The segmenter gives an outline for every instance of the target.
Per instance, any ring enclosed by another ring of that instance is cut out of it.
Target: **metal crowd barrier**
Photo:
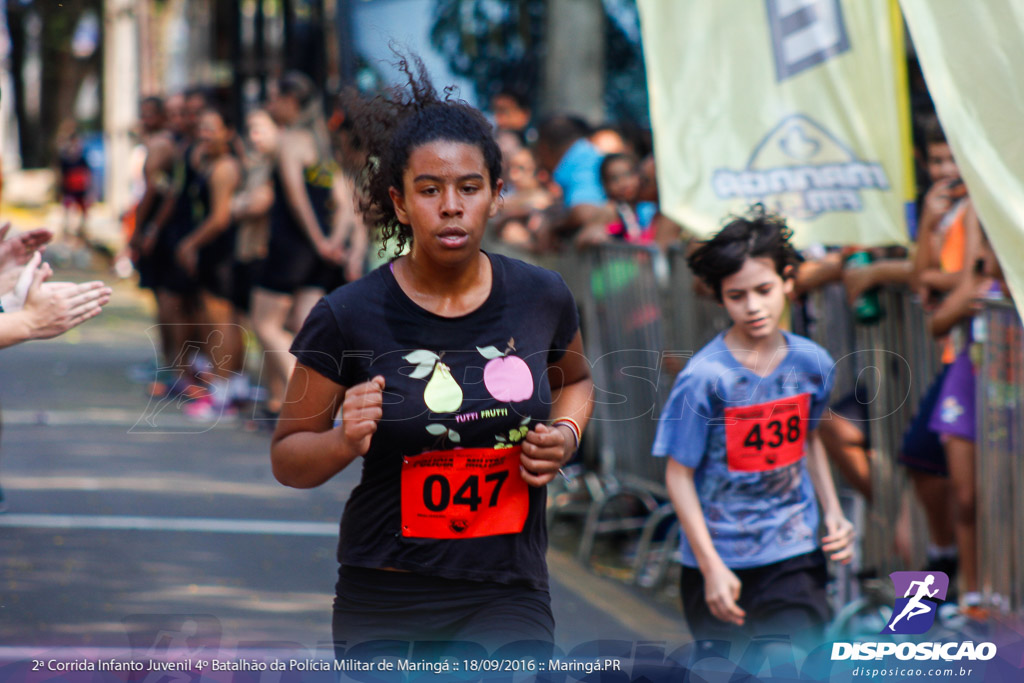
[[[905,289],[881,289],[878,294],[883,316],[877,324],[857,325],[857,346],[860,354],[866,354],[866,371],[872,374],[874,398],[868,408],[870,437],[875,456],[872,466],[872,498],[866,527],[873,533],[864,533],[864,565],[875,569],[888,589],[887,577],[893,570],[908,569],[894,551],[897,521],[909,500],[912,512],[918,509],[904,469],[898,462],[903,435],[917,410],[920,400],[940,370],[939,345],[931,338],[923,309]],[[912,553],[914,566],[922,565],[927,531],[919,514],[914,514],[912,538],[917,541]]]
[[[660,374],[665,325],[656,275],[657,250],[610,243],[567,256],[557,265],[578,300],[585,343],[595,383],[595,412],[590,437],[596,441],[601,486],[587,485],[592,499],[587,514],[577,556],[589,562],[597,536],[626,531],[642,530],[666,496],[660,464],[650,456],[661,398]]]
[[[1024,497],[1021,493],[1024,482],[1024,433],[1024,332],[1019,315],[1011,302],[990,300],[975,321],[974,330],[980,358],[976,358],[978,377],[976,397],[977,429],[976,474],[979,578],[986,603],[999,612],[1019,614],[1024,606]]]
[[[595,415],[585,439],[593,450],[584,475],[587,500],[575,510],[586,519],[577,556],[589,562],[598,536],[622,532],[640,532],[632,567],[632,581],[653,586],[663,578],[676,547],[677,524],[664,485],[664,461],[650,456],[658,416],[679,368],[730,321],[718,303],[696,296],[681,247],[662,254],[651,248],[620,244],[610,244],[539,261],[563,274],[580,307],[584,340],[595,383]],[[834,401],[852,390],[858,381],[867,388],[868,429],[872,451],[872,499],[868,505],[847,491],[845,503],[856,499],[860,566],[873,571],[884,585],[889,572],[907,568],[894,550],[897,520],[909,502],[912,512],[912,567],[923,564],[927,531],[908,480],[897,461],[904,432],[941,365],[939,347],[928,333],[924,311],[907,290],[883,289],[878,292],[883,315],[879,321],[866,324],[855,323],[841,284],[811,294],[805,307],[794,307],[794,329],[823,345],[836,360]],[[1024,502],[1014,493],[1024,487],[1024,460],[1016,456],[1022,439],[1017,432],[1024,423],[1024,332],[1013,308],[993,304],[985,310],[986,346],[979,395],[979,491],[979,525],[984,588],[992,603],[1018,610],[1024,601],[1024,541]],[[842,606],[857,597],[855,576],[841,575],[835,601]]]

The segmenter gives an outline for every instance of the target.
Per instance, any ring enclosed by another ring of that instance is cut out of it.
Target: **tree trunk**
[[[106,188],[105,199],[115,217],[130,209],[130,157],[133,144],[131,134],[137,120],[138,93],[138,40],[134,15],[131,11],[133,0],[107,0],[105,4],[104,67],[104,125],[107,167],[105,174]]]
[[[547,11],[544,68],[544,87],[541,110],[544,114],[569,113],[580,115],[594,125],[605,119],[604,94],[605,69],[604,60],[605,38],[605,15],[602,0],[550,0]]]

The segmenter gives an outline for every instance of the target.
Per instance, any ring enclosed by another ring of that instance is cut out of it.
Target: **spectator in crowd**
[[[490,103],[493,117],[497,131],[508,131],[516,133],[525,141],[531,142],[535,135],[530,126],[532,118],[532,112],[528,95],[524,90],[511,86],[505,86],[492,96]]]
[[[81,247],[88,246],[88,236],[86,230],[89,208],[91,201],[90,194],[92,178],[92,171],[86,159],[83,141],[78,131],[77,123],[72,119],[68,119],[62,124],[57,136],[60,173],[60,184],[61,202],[64,208],[64,235],[66,239],[74,239]],[[78,213],[78,228],[73,231],[71,227],[73,209]]]
[[[612,213],[607,206],[607,198],[601,185],[600,174],[601,154],[587,138],[589,131],[585,123],[576,117],[559,114],[544,121],[539,128],[539,135],[535,150],[536,159],[541,168],[549,173],[562,194],[563,211],[545,222],[540,231],[541,243],[546,249],[556,246],[559,239],[577,234],[578,242],[602,241],[604,237],[604,226],[608,223]]]
[[[640,175],[637,159],[630,154],[612,153],[604,157],[600,167],[600,173],[603,190],[608,198],[610,210],[614,212],[615,219],[606,225],[607,234],[613,238],[629,242],[650,244],[654,241],[653,221],[657,212],[657,205],[652,202],[640,202]]]
[[[79,284],[67,282],[48,282],[53,273],[50,265],[41,262],[42,251],[52,238],[52,233],[45,229],[37,229],[8,237],[11,227],[8,222],[0,230],[0,350],[26,341],[56,337],[96,316],[109,301],[112,291],[99,280]],[[5,495],[0,487],[0,512],[6,511]]]
[[[923,137],[926,165],[931,184],[923,199],[911,280],[926,310],[934,310],[939,298],[956,287],[966,264],[975,262],[981,231],[967,229],[966,218],[971,205],[956,164],[937,119],[925,123]],[[940,438],[930,425],[945,377],[956,356],[953,340],[942,340],[944,367],[923,396],[901,444],[899,460],[907,469],[928,523],[929,537],[926,570],[945,571],[953,580],[959,570],[957,541],[951,509],[950,471]],[[954,596],[957,585],[953,581]]]
[[[629,154],[635,156],[636,152],[631,143],[628,142],[620,129],[612,124],[604,124],[594,129],[589,135],[588,139],[598,152],[605,156],[615,154]]]
[[[927,427],[940,438],[944,452],[952,503],[953,521],[958,557],[956,568],[959,574],[960,603],[966,616],[982,619],[988,616],[982,608],[978,570],[978,548],[976,502],[977,498],[975,446],[977,437],[975,401],[977,371],[973,357],[976,351],[972,325],[968,324],[980,308],[978,301],[988,298],[1001,298],[1006,289],[996,257],[984,235],[973,208],[968,207],[964,217],[965,239],[977,244],[976,258],[973,266],[963,268],[959,274],[959,281],[936,308],[930,320],[930,330],[938,338],[944,337],[960,324],[965,331],[963,343],[944,375]]]
[[[134,228],[128,246],[133,264],[138,274],[140,287],[152,290],[155,295],[159,287],[159,262],[154,250],[155,244],[155,218],[158,211],[166,200],[172,185],[171,173],[178,153],[174,130],[168,126],[168,113],[171,108],[170,104],[166,107],[159,97],[147,97],[140,105],[141,143],[146,151],[142,170],[143,190],[135,209]],[[174,342],[170,326],[160,325],[159,330],[162,357],[166,359],[172,358]],[[158,322],[167,319],[170,313],[160,310],[159,306],[167,304],[166,298],[156,296]]]
[[[196,419],[211,420],[234,411],[234,398],[249,394],[247,385],[240,390],[238,381],[243,379],[244,342],[232,302],[232,293],[236,229],[231,212],[232,200],[241,183],[241,164],[233,152],[234,131],[226,114],[215,108],[207,108],[199,114],[198,145],[195,149],[196,195],[200,209],[194,216],[196,226],[179,241],[174,256],[180,266],[196,284],[197,321],[201,326],[200,342],[211,366],[204,379],[208,390],[185,407],[185,415]]]
[[[507,180],[501,210],[494,220],[498,236],[504,243],[532,250],[537,248],[537,233],[544,219],[544,212],[551,207],[553,200],[551,193],[542,184],[533,152],[529,148],[523,147],[515,152],[508,162]]]

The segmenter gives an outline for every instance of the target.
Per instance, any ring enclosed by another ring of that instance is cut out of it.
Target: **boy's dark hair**
[[[927,153],[927,147],[932,144],[942,144],[947,143],[947,139],[938,118],[933,115],[921,118],[921,138],[926,155]]]
[[[538,138],[537,143],[546,145],[553,149],[557,150],[569,147],[580,138],[587,137],[590,133],[590,129],[586,122],[579,117],[571,115],[555,115],[544,120],[538,128]]]
[[[284,74],[277,82],[277,87],[279,95],[294,97],[301,107],[306,107],[317,93],[315,83],[305,74],[296,70],[291,70]]]
[[[237,130],[234,115],[232,109],[228,106],[221,103],[210,103],[203,110],[201,114],[212,113],[218,116],[223,124],[227,129],[232,131]]]
[[[156,108],[159,113],[164,114],[164,102],[162,98],[158,96],[146,96],[140,102],[140,107],[144,105],[150,105]]]
[[[207,87],[199,85],[191,85],[184,90],[182,94],[186,101],[195,97],[201,97],[204,101],[204,103],[209,103],[211,100],[211,92]]]
[[[442,98],[431,83],[425,66],[419,56],[406,57],[396,53],[399,59],[397,67],[406,77],[407,87],[395,87],[371,100],[353,100],[347,103],[354,128],[359,131],[367,150],[369,162],[360,182],[361,196],[360,207],[382,230],[384,240],[395,238],[399,252],[413,240],[412,227],[399,222],[389,192],[390,187],[403,190],[403,174],[408,165],[410,154],[417,147],[437,141],[450,141],[477,146],[481,150],[492,190],[496,188],[501,175],[502,163],[501,152],[494,138],[491,124],[477,109],[451,95],[451,89],[446,89]]]
[[[524,87],[506,84],[496,91],[492,96],[492,103],[494,98],[501,97],[512,99],[516,106],[525,111],[530,111],[532,108],[529,91]]]
[[[613,153],[607,155],[603,158],[599,168],[600,180],[603,186],[607,183],[607,176],[609,167],[614,163],[618,161],[625,161],[629,163],[636,169],[638,165],[639,161],[634,155],[626,153]]]
[[[767,257],[772,259],[777,273],[784,278],[791,277],[788,267],[795,266],[802,260],[790,241],[792,231],[781,216],[768,212],[762,204],[756,204],[750,208],[746,215],[733,217],[720,231],[709,240],[703,242],[687,259],[692,272],[713,289],[718,300],[722,302],[722,281],[741,270],[747,258]]]

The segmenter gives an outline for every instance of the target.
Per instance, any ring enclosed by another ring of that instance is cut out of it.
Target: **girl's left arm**
[[[847,564],[853,557],[855,532],[852,524],[844,516],[836,491],[829,464],[817,428],[807,435],[807,469],[820,504],[827,535],[822,538],[822,550],[827,554],[831,553],[831,560]]]
[[[552,394],[551,417],[554,422],[562,418],[570,418],[578,424],[581,432],[585,429],[593,410],[592,392],[593,388],[589,364],[583,353],[581,334],[577,332],[562,358],[548,366],[547,371]],[[543,486],[553,479],[564,464],[572,457],[577,447],[572,429],[566,425],[551,427],[540,423],[528,432],[523,443],[521,459],[523,479],[532,486]]]

